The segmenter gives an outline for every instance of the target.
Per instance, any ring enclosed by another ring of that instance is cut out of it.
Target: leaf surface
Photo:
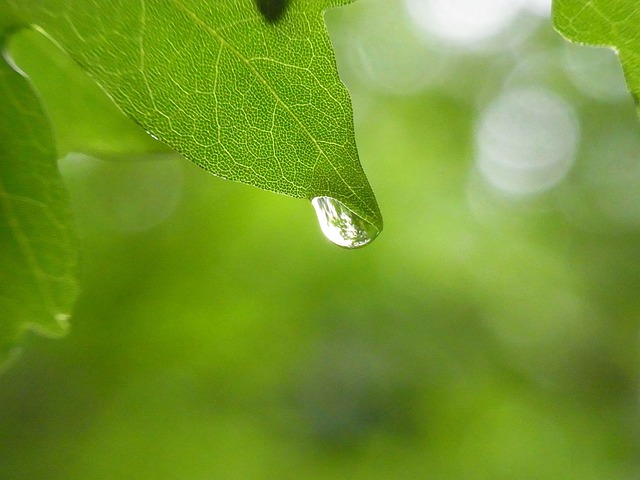
[[[620,58],[628,87],[634,98],[636,104],[640,109],[640,3],[636,0],[554,0],[553,9],[553,20],[556,30],[568,39],[574,42],[596,46],[607,46],[616,50]]]
[[[26,79],[4,62],[0,62],[0,94],[4,100],[0,104],[0,131],[2,135],[0,148],[0,363],[6,358],[24,330],[29,328],[51,336],[64,333],[71,308],[76,298],[75,276],[77,263],[75,238],[72,232],[68,200],[56,164],[57,156],[48,121],[40,103]],[[10,15],[1,15],[0,31],[7,32],[12,26]]]
[[[380,230],[382,222],[375,198],[359,162],[355,143],[350,98],[339,78],[322,14],[325,9],[347,2],[343,0],[227,0],[223,1],[175,0],[108,1],[8,0],[15,15],[49,36],[74,58],[111,97],[123,111],[156,137],[215,175],[295,197],[310,198],[328,196],[336,199]]]

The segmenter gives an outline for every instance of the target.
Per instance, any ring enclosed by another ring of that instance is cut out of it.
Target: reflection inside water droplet
[[[379,229],[359,216],[349,209],[343,203],[333,198],[324,196],[322,197],[316,197],[312,200],[312,204],[315,209],[322,231],[327,238],[334,243],[339,246],[347,248],[357,248],[366,245],[376,238],[380,231]]]

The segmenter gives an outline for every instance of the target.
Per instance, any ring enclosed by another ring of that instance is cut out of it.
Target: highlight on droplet
[[[312,204],[316,212],[321,229],[326,238],[338,246],[351,249],[361,247],[368,244],[376,238],[380,232],[379,229],[353,212],[341,202],[331,197],[325,196],[312,198]]]

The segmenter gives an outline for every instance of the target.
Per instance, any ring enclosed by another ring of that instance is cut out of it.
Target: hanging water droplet
[[[341,202],[331,197],[324,196],[313,198],[312,204],[316,212],[321,229],[324,235],[332,242],[339,246],[347,248],[357,248],[366,245],[376,238],[380,230],[370,223],[354,213]]]

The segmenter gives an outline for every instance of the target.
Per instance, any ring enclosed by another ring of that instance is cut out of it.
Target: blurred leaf
[[[4,360],[22,331],[28,328],[50,335],[64,334],[69,313],[76,296],[76,248],[71,228],[68,200],[57,169],[55,148],[49,124],[40,104],[27,81],[3,61],[0,65],[0,88],[4,97],[0,105],[0,131],[3,137],[0,146],[0,363]],[[0,32],[8,30],[10,16],[0,14]]]
[[[554,0],[553,9],[553,19],[555,28],[568,39],[574,42],[597,46],[607,46],[616,50],[620,58],[629,90],[635,99],[636,105],[640,107],[640,6],[636,0],[591,0],[586,2],[582,0]]]
[[[324,9],[349,2],[345,0],[309,0],[296,2],[241,0],[206,2],[191,0],[150,0],[139,2],[88,1],[71,3],[59,0],[8,0],[14,12],[23,22],[43,31],[71,55],[126,113],[150,133],[213,174],[268,190],[300,198],[333,197],[380,230],[382,222],[375,198],[358,160],[352,122],[352,111],[348,92],[338,77],[333,54],[322,15]]]
[[[39,32],[25,29],[13,36],[10,42],[11,59],[26,73],[41,99],[52,126],[59,156],[64,156],[70,152],[81,152],[102,158],[125,157],[129,160],[132,156],[169,151],[167,147],[153,138],[120,111],[94,81],[90,79],[77,63]]]

